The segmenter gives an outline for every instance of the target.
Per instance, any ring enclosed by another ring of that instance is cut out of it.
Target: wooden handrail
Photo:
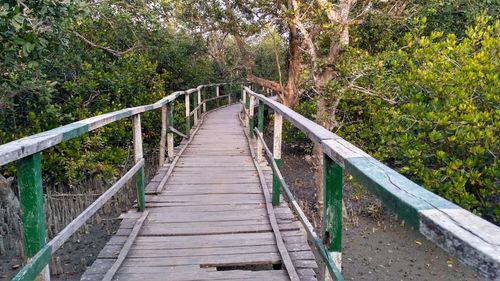
[[[24,240],[24,246],[27,254],[30,258],[29,262],[12,280],[32,280],[40,275],[40,280],[46,280],[50,279],[47,266],[51,256],[62,244],[133,177],[135,176],[137,192],[137,203],[139,211],[144,211],[145,207],[144,180],[144,164],[141,122],[140,113],[162,108],[162,122],[160,146],[160,165],[164,164],[165,148],[167,148],[169,158],[173,159],[173,132],[180,133],[173,128],[173,116],[172,101],[185,94],[186,100],[186,122],[188,133],[190,128],[189,111],[189,95],[204,88],[225,85],[233,83],[219,83],[199,86],[185,91],[177,91],[152,104],[119,110],[83,120],[41,133],[0,145],[0,166],[16,161],[17,168]],[[122,119],[132,116],[134,152],[134,166],[121,178],[60,232],[50,241],[46,244],[45,231],[45,220],[44,216],[40,152],[63,142]],[[171,128],[168,133],[166,128]]]
[[[389,167],[378,161],[363,151],[342,138],[280,103],[255,92],[245,86],[243,96],[249,95],[261,102],[289,121],[308,136],[315,143],[321,145],[326,160],[333,160],[334,164],[339,166],[340,171],[344,170],[380,199],[384,205],[389,208],[422,234],[466,265],[472,268],[483,277],[495,280],[500,278],[500,228],[418,185]],[[339,209],[338,203],[339,195],[328,197],[333,185],[338,187],[338,182],[326,185],[325,196],[325,209],[333,207]],[[327,206],[328,199],[336,199],[336,206]],[[327,217],[323,220],[339,220],[339,218]],[[324,225],[333,225],[327,221],[324,221]],[[340,229],[336,236],[342,233]],[[332,238],[331,231],[328,236]],[[337,215],[341,218],[341,213]]]

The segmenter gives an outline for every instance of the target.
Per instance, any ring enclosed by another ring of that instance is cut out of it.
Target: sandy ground
[[[77,238],[71,239],[61,248],[54,254],[60,258],[60,264],[64,270],[64,274],[51,276],[51,280],[79,280],[87,266],[91,265],[100,251],[109,239],[114,233],[118,229],[120,220],[114,219],[109,220],[104,220],[98,225],[91,225],[87,234],[81,235]],[[0,258],[0,280],[10,280],[17,272],[19,267],[22,263],[17,253],[8,253]]]
[[[347,183],[344,187],[344,201],[348,209],[349,219],[344,222],[343,245],[343,261],[342,272],[346,280],[424,280],[443,281],[447,280],[464,281],[481,280],[474,274],[472,270],[464,266],[417,232],[405,225],[394,215],[382,207],[378,201],[360,187]],[[316,197],[314,188],[313,173],[308,163],[304,159],[303,155],[296,155],[299,153],[284,151],[282,171],[287,182],[292,188],[298,200],[308,203],[302,203],[309,217],[316,216],[317,212],[313,203]]]

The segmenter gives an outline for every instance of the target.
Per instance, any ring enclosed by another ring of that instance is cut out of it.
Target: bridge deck
[[[233,105],[208,114],[200,128],[177,162],[161,193],[152,194],[168,169],[168,164],[160,169],[159,174],[147,186],[146,207],[149,213],[135,239],[130,235],[142,214],[131,210],[125,217],[118,231],[101,252],[98,258],[82,277],[82,280],[101,280],[113,266],[119,267],[112,280],[290,280],[287,272],[282,265],[282,260],[266,208],[266,201],[256,168],[252,159],[248,143],[237,115],[240,107]],[[314,271],[317,267],[314,257],[300,227],[286,203],[273,207],[279,229],[287,250],[301,280],[316,280]],[[117,259],[128,239],[132,243],[123,263],[116,263]],[[270,168],[260,163],[269,189],[272,175]]]

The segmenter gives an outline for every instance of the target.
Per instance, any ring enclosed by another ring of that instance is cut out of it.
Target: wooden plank
[[[128,237],[117,258],[114,263],[104,276],[102,280],[105,281],[111,281],[116,273],[128,254],[132,246],[132,244],[136,238],[140,230],[143,223],[149,214],[148,211],[144,211],[142,216],[136,222],[129,237]]]
[[[137,163],[119,180],[109,189],[105,192],[95,201],[60,232],[48,243],[52,248],[52,253],[55,253],[73,233],[74,233],[93,215],[113,196],[131,179],[144,164],[144,160],[142,159]]]
[[[259,164],[257,163],[255,155],[252,148],[250,139],[244,130],[244,132],[248,140],[248,144],[252,156],[254,165],[259,175],[259,179],[265,199],[266,203],[266,208],[272,228],[276,241],[279,252],[291,281],[296,281],[300,280],[293,263],[281,237],[280,228],[278,227],[273,207],[272,207],[268,192],[268,188],[266,183],[261,169]],[[279,149],[281,149],[281,137],[280,135],[279,145],[280,145]],[[281,128],[279,128],[280,132],[279,133],[281,136]]]
[[[161,193],[163,189],[165,184],[176,165],[177,162],[182,155],[182,154],[187,147],[193,139],[197,132],[203,122],[203,116],[200,121],[198,126],[193,133],[193,134],[179,152],[174,158],[174,159],[170,165],[168,170],[160,183],[156,189],[157,193]]]
[[[227,266],[249,265],[254,264],[278,264],[282,261],[278,253],[259,253],[257,254],[233,255],[216,255],[204,256],[182,257],[176,257],[171,259],[157,258],[127,258],[123,264],[124,267],[135,267],[156,266],[160,266],[164,267],[182,265],[199,265],[203,267],[214,267],[222,265]]]
[[[279,281],[287,280],[286,272],[282,271],[240,271],[236,270],[232,271],[202,271],[202,270],[178,272],[174,270],[170,271],[164,270],[158,271],[158,269],[153,267],[148,267],[145,271],[146,272],[138,273],[131,272],[118,275],[119,280],[127,281],[128,280],[149,280],[153,281],[160,280],[165,280],[165,276],[169,276],[169,280],[185,281],[200,280],[198,281],[207,280],[243,280],[247,281],[251,280],[260,281],[260,280]],[[147,272],[151,268],[155,271]]]

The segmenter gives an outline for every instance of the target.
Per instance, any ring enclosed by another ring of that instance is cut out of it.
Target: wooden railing
[[[273,170],[273,204],[279,204],[281,188],[287,198],[289,203],[304,225],[308,235],[318,250],[327,269],[326,279],[343,280],[340,270],[341,266],[342,232],[342,193],[344,172],[349,174],[382,201],[383,205],[391,210],[426,237],[488,280],[500,280],[500,228],[418,185],[330,131],[283,105],[261,94],[256,93],[249,87],[243,87],[242,102],[249,134],[257,136],[257,158],[262,158],[262,149],[264,149]],[[306,134],[309,139],[321,147],[324,155],[323,208],[321,235],[318,235],[297,203],[280,171],[281,159],[282,127],[283,117]],[[274,124],[273,153],[267,146],[263,139],[264,119],[264,105],[274,111]],[[258,105],[258,127],[254,127],[254,109]]]
[[[216,100],[218,108],[224,98],[231,104],[231,88],[225,95],[219,95],[221,88],[242,83],[223,83],[216,84],[203,85],[184,91],[178,91],[152,104],[125,109],[101,115],[76,122],[38,134],[23,138],[0,146],[0,167],[12,162],[16,163],[17,177],[23,234],[23,245],[29,261],[12,280],[33,280],[38,277],[42,280],[50,280],[48,265],[52,255],[93,215],[109,200],[131,179],[135,176],[137,192],[137,204],[139,211],[143,211],[145,207],[144,178],[144,166],[141,121],[141,113],[162,108],[162,119],[159,163],[161,167],[166,161],[165,153],[166,149],[168,159],[172,160],[174,156],[174,133],[185,137],[189,136],[191,129],[191,122],[190,117],[194,115],[194,126],[198,125],[198,117],[207,111],[207,103]],[[47,243],[43,197],[41,151],[127,117],[132,117],[134,157],[134,165],[130,170],[51,240]],[[185,100],[186,131],[184,135],[174,128],[173,117],[173,101],[184,94]],[[215,96],[210,98],[202,99],[202,91],[211,88],[215,89]],[[191,111],[190,100],[193,92],[194,107]]]

